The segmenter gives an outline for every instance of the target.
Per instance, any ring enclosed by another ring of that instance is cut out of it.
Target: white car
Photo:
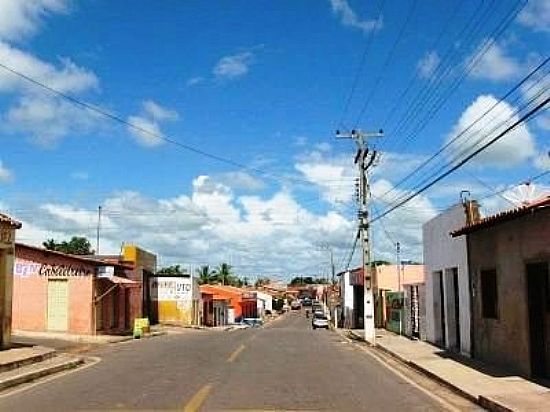
[[[322,328],[328,329],[329,328],[329,324],[328,319],[326,315],[322,313],[316,312],[313,317],[312,322],[312,327],[313,329]]]

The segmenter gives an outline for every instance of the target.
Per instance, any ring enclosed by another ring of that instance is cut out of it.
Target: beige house
[[[472,349],[473,357],[499,365],[524,376],[550,378],[550,195],[533,203],[478,220],[453,232],[453,237],[466,236],[471,284],[472,308]]]

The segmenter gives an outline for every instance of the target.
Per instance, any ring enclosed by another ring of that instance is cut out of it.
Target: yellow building
[[[149,286],[152,315],[159,321],[157,323],[184,326],[199,325],[201,317],[201,294],[197,279],[194,278],[190,275],[161,275],[149,277]]]
[[[155,312],[152,310],[149,289],[150,284],[149,279],[156,273],[157,267],[157,256],[154,254],[132,244],[125,244],[122,249],[122,257],[124,262],[129,263],[134,267],[133,273],[131,279],[142,283],[143,287],[142,306],[142,317],[148,317],[152,324],[159,323],[155,316]]]

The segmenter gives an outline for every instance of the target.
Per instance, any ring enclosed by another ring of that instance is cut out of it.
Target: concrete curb
[[[42,377],[54,374],[63,371],[75,368],[84,363],[84,358],[73,358],[59,364],[36,369],[28,372],[24,372],[18,375],[8,378],[2,380],[0,376],[0,391],[25,383],[31,382]]]
[[[366,341],[361,337],[351,331],[347,331],[347,335],[351,339],[362,342],[373,349],[378,350],[387,354],[403,364],[408,366],[420,373],[446,387],[455,393],[472,402],[477,404],[490,411],[499,412],[513,412],[513,410],[502,404],[482,395],[473,395],[462,389],[451,382],[428,370],[422,366],[415,362],[407,359],[395,352],[379,344],[372,344]]]
[[[45,360],[50,359],[56,356],[56,351],[52,349],[43,353],[36,354],[31,356],[29,356],[0,364],[0,373],[10,371],[14,369],[44,361]]]

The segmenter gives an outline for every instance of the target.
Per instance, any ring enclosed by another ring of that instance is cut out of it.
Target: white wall
[[[470,356],[470,306],[469,273],[467,263],[467,254],[466,237],[451,238],[450,232],[465,225],[466,217],[463,204],[458,204],[423,225],[424,261],[426,273],[426,330],[427,340],[436,343],[440,343],[442,334],[445,333],[447,347],[453,346],[455,334],[452,323],[454,315],[452,284],[450,277],[450,269],[456,267],[458,271],[460,337],[461,353]],[[434,272],[443,272],[444,293],[446,302],[440,302],[439,281],[434,278]],[[447,330],[441,331],[440,310],[445,310]]]
[[[350,273],[347,271],[340,275],[341,289],[341,309],[343,314],[345,318],[344,324],[339,326],[343,327],[347,327],[350,323],[352,321],[354,302],[353,286],[350,283]]]

